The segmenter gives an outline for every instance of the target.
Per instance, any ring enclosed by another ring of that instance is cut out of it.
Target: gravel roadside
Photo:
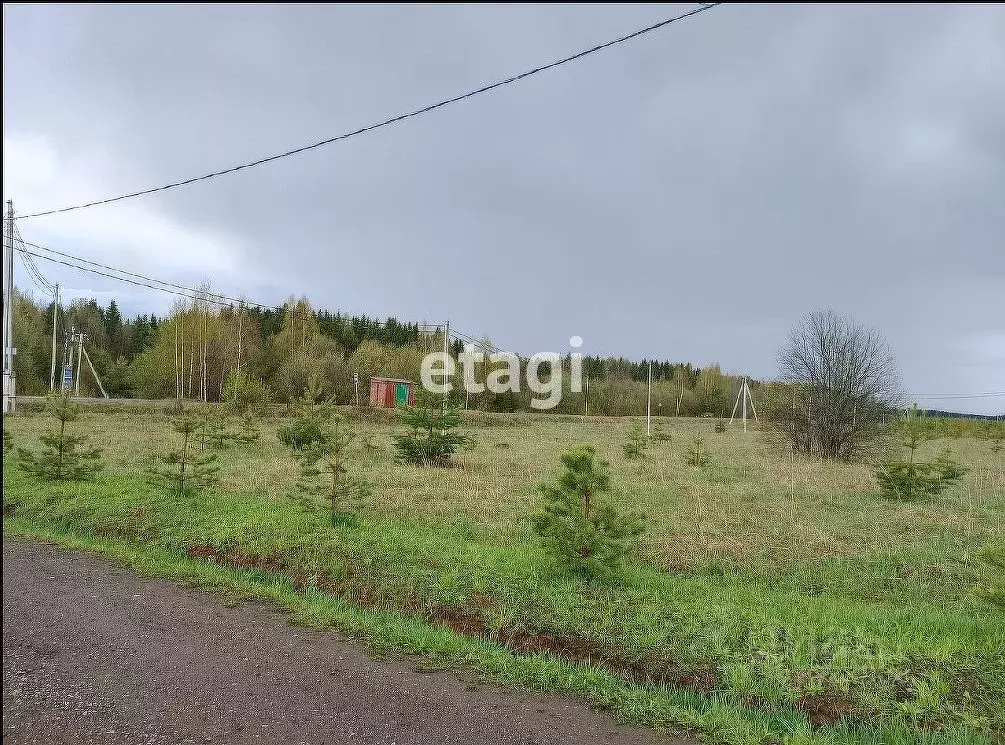
[[[3,553],[3,743],[292,743],[296,745],[375,744],[388,745],[475,744],[557,745],[561,743],[631,745],[656,742],[654,734],[618,725],[608,716],[572,699],[497,687],[455,672],[427,670],[419,659],[372,659],[361,647],[332,633],[292,626],[277,611],[251,604],[228,608],[213,594],[138,575],[100,558],[30,541],[4,538]]]

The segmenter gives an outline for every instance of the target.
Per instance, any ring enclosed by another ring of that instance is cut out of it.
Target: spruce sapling
[[[219,470],[216,453],[205,455],[196,455],[195,450],[202,423],[196,417],[186,416],[172,421],[173,430],[183,436],[181,448],[157,457],[148,472],[150,482],[166,488],[178,497],[185,497],[216,484],[218,480],[217,474]]]
[[[53,481],[78,481],[91,480],[102,465],[99,461],[101,449],[86,446],[87,437],[83,435],[72,435],[67,430],[67,425],[79,419],[80,407],[70,398],[69,391],[51,395],[46,402],[46,410],[58,422],[58,426],[48,430],[38,438],[45,447],[37,453],[21,448],[17,449],[20,465],[23,470],[41,479]]]

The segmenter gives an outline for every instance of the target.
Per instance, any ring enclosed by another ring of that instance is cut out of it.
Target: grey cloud
[[[689,359],[769,377],[784,333],[807,310],[830,305],[884,331],[899,355],[907,387],[916,392],[1005,390],[1000,288],[1005,285],[1005,95],[1005,10],[1000,6],[726,6],[618,48],[443,111],[260,169],[150,198],[155,207],[188,226],[226,233],[242,246],[244,261],[230,284],[271,302],[297,291],[328,307],[418,319],[448,318],[459,327],[524,351],[559,348],[573,333],[584,336],[588,352]],[[103,178],[108,193],[187,176],[337,133],[469,88],[664,17],[685,6],[4,7],[5,133],[44,133],[62,151],[106,152],[115,165]],[[1000,399],[966,402],[978,410],[1002,409]],[[180,266],[175,279],[198,282]]]

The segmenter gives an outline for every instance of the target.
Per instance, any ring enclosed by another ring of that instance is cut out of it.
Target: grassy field
[[[140,570],[220,587],[234,597],[267,598],[289,609],[298,622],[335,627],[380,649],[408,651],[475,668],[500,681],[583,695],[632,724],[662,727],[723,743],[998,743],[1005,737],[1005,623],[972,595],[971,588],[989,576],[974,557],[982,545],[1005,542],[1005,465],[986,440],[958,439],[927,442],[923,457],[948,445],[970,470],[960,484],[930,502],[894,503],[880,498],[869,466],[796,458],[761,431],[714,433],[712,420],[662,420],[671,442],[654,442],[645,461],[625,461],[620,452],[632,421],[525,415],[473,415],[465,425],[479,443],[450,469],[420,469],[394,463],[390,422],[359,423],[370,444],[354,467],[374,485],[371,506],[357,527],[332,530],[325,510],[306,511],[290,498],[299,470],[275,437],[276,422],[265,422],[260,442],[232,446],[221,453],[221,485],[202,496],[179,500],[146,483],[142,473],[152,454],[177,446],[166,415],[142,410],[93,411],[75,425],[105,447],[106,468],[94,483],[53,484],[34,481],[4,458],[4,531],[109,553]],[[641,549],[624,578],[613,585],[584,583],[562,571],[539,547],[528,518],[539,502],[536,483],[559,472],[559,456],[570,444],[591,443],[611,461],[616,501],[649,517]],[[40,414],[4,419],[17,444],[31,446],[47,422]],[[686,465],[681,455],[697,432],[705,438],[713,460],[705,469]]]

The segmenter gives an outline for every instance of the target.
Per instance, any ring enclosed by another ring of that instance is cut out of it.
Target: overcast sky
[[[20,224],[25,239],[187,285],[210,279],[217,290],[272,304],[296,292],[327,308],[414,320],[441,321],[523,353],[566,350],[570,335],[581,335],[586,353],[687,360],[770,379],[787,330],[810,310],[829,306],[885,333],[900,363],[905,387],[912,394],[966,394],[1005,390],[1005,6],[882,7],[724,5],[601,53],[422,117],[272,164],[157,195]],[[4,5],[4,192],[20,214],[99,198],[200,174],[327,137],[510,75],[694,6],[437,6],[15,7]],[[172,298],[38,262],[71,295],[115,297],[128,313],[166,310]],[[1004,398],[921,400],[924,405],[992,413],[1005,410]]]

